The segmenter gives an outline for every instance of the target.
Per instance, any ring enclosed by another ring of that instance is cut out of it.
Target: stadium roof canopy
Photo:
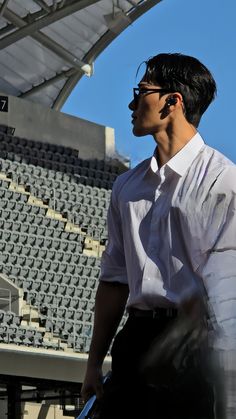
[[[19,97],[28,99],[59,111],[72,90],[83,75],[92,76],[93,72],[93,64],[97,56],[124,30],[142,15],[162,0],[21,0],[0,0],[0,92]]]

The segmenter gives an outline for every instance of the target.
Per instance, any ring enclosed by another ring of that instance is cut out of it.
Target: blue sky
[[[204,115],[199,126],[199,131],[207,144],[219,150],[236,163],[236,138],[234,125],[236,120],[236,27],[235,23],[236,13],[236,0],[230,0],[167,0],[163,0],[125,30],[95,61],[95,72],[91,78],[84,76],[77,85],[64,105],[62,111],[115,129],[116,148],[118,152],[130,158],[132,167],[152,154],[155,144],[151,136],[138,138],[133,136],[129,109],[128,104],[132,97],[132,88],[137,84],[136,71],[140,63],[152,56],[162,52],[179,52],[194,56],[204,63],[211,71],[217,83],[218,89],[218,94],[216,99]]]

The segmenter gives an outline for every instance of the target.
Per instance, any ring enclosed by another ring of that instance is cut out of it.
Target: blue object
[[[77,419],[92,419],[92,415],[91,417],[90,414],[93,415],[94,411],[95,404],[97,399],[96,400],[96,395],[94,395],[90,397],[90,398],[86,403],[83,409]],[[107,380],[111,377],[111,371],[109,371],[103,378],[103,384],[105,384]]]
[[[96,395],[93,395],[86,403],[83,409],[80,414],[77,418],[78,419],[89,419],[89,417],[88,415],[92,408],[96,400]]]

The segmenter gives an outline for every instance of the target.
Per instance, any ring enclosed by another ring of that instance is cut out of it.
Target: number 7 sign
[[[0,96],[0,112],[8,112],[8,96]]]

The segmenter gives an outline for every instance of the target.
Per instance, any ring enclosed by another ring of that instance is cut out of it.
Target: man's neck
[[[197,132],[196,128],[192,125],[187,123],[183,125],[177,126],[176,128],[172,127],[167,130],[157,134],[157,136],[154,135],[154,139],[158,145],[156,158],[157,157],[159,168],[165,164],[186,145],[193,137]]]

